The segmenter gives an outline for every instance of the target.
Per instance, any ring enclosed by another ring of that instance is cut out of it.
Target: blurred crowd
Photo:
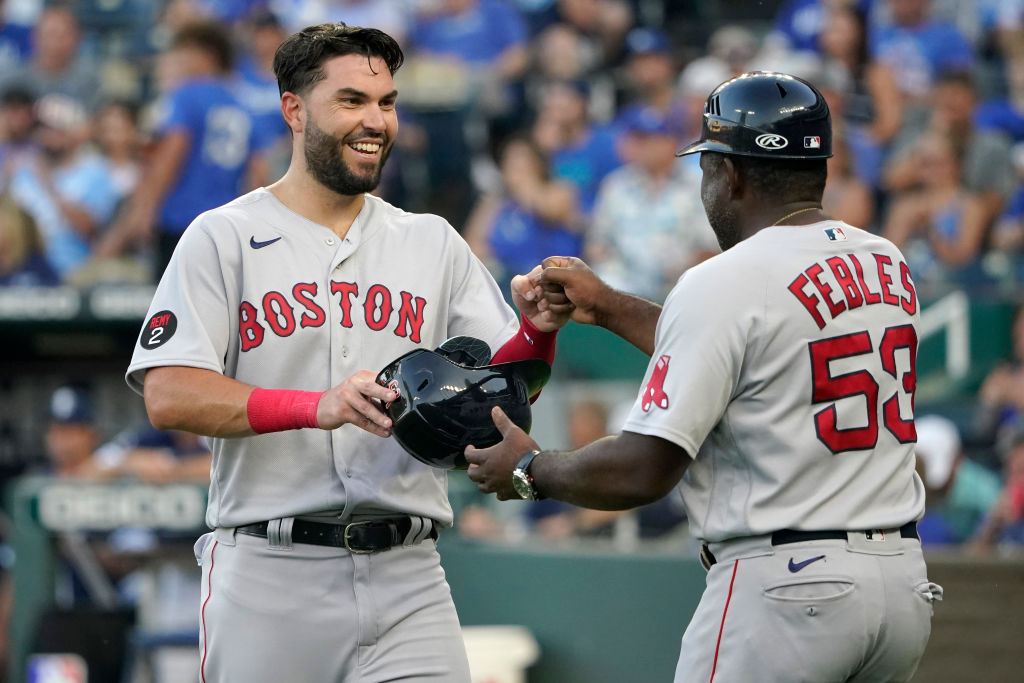
[[[1,0],[0,51],[0,286],[155,282],[186,225],[199,213],[281,176],[291,150],[272,69],[273,52],[285,35],[313,22],[336,21],[380,27],[400,39],[408,59],[397,75],[402,125],[379,194],[399,207],[447,217],[499,278],[527,269],[549,254],[584,255],[600,274],[620,288],[659,301],[686,268],[714,254],[719,249],[701,210],[697,162],[675,158],[674,150],[698,135],[704,99],[718,83],[750,69],[782,70],[810,80],[826,94],[832,109],[837,142],[825,197],[826,209],[841,220],[888,236],[906,251],[923,296],[957,288],[980,294],[1013,292],[1024,270],[1024,0],[781,0],[756,19],[731,18],[666,0]]]
[[[288,34],[310,24],[332,20],[384,29],[401,41],[407,60],[396,76],[401,126],[378,193],[399,207],[444,215],[501,282],[552,254],[583,256],[613,286],[659,302],[685,270],[719,251],[700,201],[700,171],[695,157],[676,158],[676,149],[699,135],[704,100],[717,84],[751,69],[780,70],[808,79],[826,94],[836,137],[825,195],[825,210],[843,221],[887,236],[905,251],[925,302],[951,289],[1014,299],[1024,279],[1024,0],[778,0],[741,12],[666,0],[0,0],[0,287],[156,282],[184,228],[200,213],[280,177],[291,148],[272,65],[275,49]],[[1016,411],[1024,408],[1024,341],[1017,339],[1017,357],[993,372],[980,391],[977,423],[963,443],[1000,452],[981,466],[1011,489],[975,502],[1021,516],[1021,487],[1011,484]],[[530,512],[527,523],[549,536],[606,533],[618,520],[560,507]],[[590,402],[571,409],[567,439],[584,443],[608,428],[608,406]],[[681,514],[668,503],[631,532],[652,535]],[[484,536],[497,534],[486,517],[468,518],[467,533]],[[89,460],[86,474],[121,472],[100,460]],[[169,463],[149,459],[139,476],[157,476]],[[948,455],[938,471],[955,479]],[[978,530],[948,536],[964,543]]]
[[[738,12],[730,3],[635,0],[0,0],[0,287],[156,283],[182,231],[198,214],[277,179],[288,165],[291,139],[281,117],[272,61],[279,42],[303,26],[332,20],[383,29],[401,41],[407,60],[396,76],[401,127],[378,194],[398,207],[441,214],[457,228],[500,282],[553,254],[581,256],[614,287],[660,302],[682,273],[720,249],[701,208],[698,159],[674,157],[679,146],[698,137],[705,98],[719,83],[751,69],[780,70],[810,80],[828,97],[836,136],[825,194],[825,210],[839,219],[887,237],[903,249],[925,302],[953,289],[1019,301],[1024,278],[1024,0],[775,0]],[[1018,315],[1013,330],[1013,356],[984,378],[969,425],[931,414],[919,418],[918,465],[928,492],[928,514],[919,526],[925,545],[954,545],[979,553],[1024,543],[1024,316]],[[194,436],[134,427],[119,435],[98,433],[87,389],[68,385],[53,394],[39,472],[87,481],[206,482],[210,452]],[[611,538],[628,550],[638,538],[685,538],[685,516],[675,495],[638,511],[608,514],[549,502],[523,505],[512,520],[483,505],[465,505],[456,527],[464,537],[491,540]],[[105,573],[124,600],[133,601],[131,576],[160,540],[130,531],[89,540]],[[590,398],[567,407],[566,445],[582,444],[619,429],[622,407]],[[0,545],[0,626],[10,610],[9,551]],[[61,576],[64,599],[73,603],[89,588],[71,562]]]
[[[553,254],[581,256],[617,288],[660,302],[683,271],[719,250],[700,203],[700,172],[694,157],[676,158],[678,147],[699,135],[704,100],[717,84],[751,69],[780,70],[806,78],[826,94],[834,117],[835,143],[825,195],[825,210],[848,223],[885,235],[904,249],[924,300],[950,289],[1014,298],[1024,275],[1024,0],[780,0],[756,18],[733,17],[663,0],[0,0],[0,286],[150,283],[158,278],[181,233],[198,214],[279,177],[287,165],[291,139],[281,117],[272,57],[282,38],[308,24],[329,21],[379,27],[400,39],[407,60],[396,76],[402,125],[378,193],[399,207],[442,214],[458,229],[500,282]],[[978,401],[989,425],[967,436],[968,445],[999,435],[1000,458],[988,461],[988,470],[1013,490],[980,501],[1021,516],[1021,487],[1012,484],[1015,411],[1024,408],[1024,341],[1017,340],[1018,357],[986,379]],[[616,520],[571,509],[537,509],[528,521],[549,536],[608,529]],[[585,443],[607,427],[609,405],[574,405],[567,430]],[[957,469],[948,455],[928,476],[939,492]],[[119,473],[131,460],[111,468],[103,457],[87,461],[86,475]],[[170,461],[146,460],[138,476],[160,476]],[[680,516],[670,505],[647,520],[656,527]],[[470,517],[467,532],[487,536],[490,520]],[[957,543],[974,535],[956,532]]]

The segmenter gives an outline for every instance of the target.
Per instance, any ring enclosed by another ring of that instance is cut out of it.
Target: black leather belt
[[[860,530],[853,532],[842,530],[829,530],[807,531],[788,529],[782,529],[771,534],[771,545],[782,545],[801,542],[821,540],[844,540],[848,538],[850,533],[863,533],[869,541],[875,534],[882,534],[882,530]],[[706,570],[718,562],[705,542],[700,548],[699,559]],[[899,533],[902,538],[919,539],[916,521],[911,521],[899,528]]]
[[[413,517],[400,517],[358,521],[345,524],[333,524],[294,519],[291,530],[292,542],[343,548],[358,554],[381,552],[403,543],[413,529]],[[264,538],[268,537],[268,522],[264,521],[237,527],[236,531],[242,534]],[[437,527],[432,521],[426,520],[430,527],[429,532],[421,536],[420,540],[427,538],[436,540],[438,536]],[[418,524],[420,518],[416,518]]]
[[[843,530],[829,530],[807,531],[784,529],[773,533],[771,537],[771,545],[781,545],[800,542],[819,540],[838,539],[847,539],[850,532]],[[900,526],[899,533],[902,538],[918,538],[916,520]],[[861,531],[857,533],[864,533],[866,537],[870,539],[872,535],[881,533],[881,530],[869,530]]]

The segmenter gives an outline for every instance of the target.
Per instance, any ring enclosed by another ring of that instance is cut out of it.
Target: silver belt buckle
[[[371,554],[375,552],[373,549],[356,549],[351,547],[349,540],[350,529],[353,527],[370,524],[370,520],[354,522],[345,525],[343,533],[343,542],[345,549],[354,554]]]

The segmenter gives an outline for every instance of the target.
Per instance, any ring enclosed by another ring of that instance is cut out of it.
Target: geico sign
[[[203,523],[206,499],[199,488],[188,486],[117,486],[56,484],[40,491],[38,502],[39,521],[46,528],[56,531],[64,531],[80,529],[106,530],[124,526],[135,526],[172,529],[195,529]]]

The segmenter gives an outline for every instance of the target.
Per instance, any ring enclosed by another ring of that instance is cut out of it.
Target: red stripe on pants
[[[723,611],[715,652],[711,677],[709,683],[713,682],[716,670],[722,636],[725,621],[731,599],[733,588],[738,566],[738,560],[735,561],[726,602]],[[212,565],[211,570],[212,573]]]
[[[207,644],[207,630],[205,620],[205,612],[206,606],[212,594],[212,576],[214,565],[214,554],[217,544],[215,540],[211,549],[210,560],[210,568],[208,576],[208,595],[201,608],[201,618],[203,637],[203,654],[201,662],[201,679],[203,683],[206,683],[205,672],[205,662],[208,649]]]

